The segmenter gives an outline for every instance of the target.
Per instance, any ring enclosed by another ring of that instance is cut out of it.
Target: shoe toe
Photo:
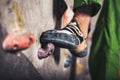
[[[62,48],[72,49],[76,47],[77,44],[78,46],[79,42],[77,36],[73,34],[59,33],[58,34],[57,30],[48,30],[50,31],[43,32],[40,38],[40,42],[43,43],[51,43],[56,44],[54,45]]]

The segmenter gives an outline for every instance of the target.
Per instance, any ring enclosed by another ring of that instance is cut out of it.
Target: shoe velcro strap
[[[79,37],[80,41],[82,41],[86,39],[83,34],[83,33],[80,28],[76,20],[74,19],[72,20],[71,21],[64,29],[67,30],[76,35]]]

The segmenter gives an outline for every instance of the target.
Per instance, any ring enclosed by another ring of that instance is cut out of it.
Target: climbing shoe
[[[81,50],[78,50],[79,44],[80,46],[82,42],[86,40],[86,39],[83,34],[83,33],[80,28],[76,20],[75,19],[71,20],[71,21],[65,28],[58,30],[50,30],[43,32],[41,36],[40,35],[40,40],[41,44],[48,43],[52,43],[56,46],[61,48],[65,48],[70,50],[72,53],[72,54],[76,54],[74,53],[79,54],[80,53],[81,55],[80,51],[81,53]],[[82,52],[86,52],[86,46],[85,49],[84,47],[85,51],[83,49]]]

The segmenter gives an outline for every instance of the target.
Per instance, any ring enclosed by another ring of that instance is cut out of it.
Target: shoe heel
[[[77,57],[82,57],[80,58],[87,56],[88,50],[86,47],[83,51],[71,50],[68,51],[72,52],[70,53]]]

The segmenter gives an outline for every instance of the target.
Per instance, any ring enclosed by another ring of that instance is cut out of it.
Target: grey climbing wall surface
[[[62,23],[61,19],[62,15],[66,9],[67,5],[73,6],[73,0],[26,0],[0,0],[0,80],[90,80],[88,65],[88,56],[87,56],[83,58],[79,58],[73,57],[73,62],[71,66],[67,68],[64,68],[64,63],[66,59],[67,55],[71,55],[69,51],[66,49],[62,49],[56,48],[55,53],[52,55],[42,60],[38,59],[37,54],[38,49],[41,45],[39,42],[39,38],[42,32],[47,30],[57,28],[55,29],[60,29]],[[29,48],[18,53],[11,53],[3,51],[2,46],[2,42],[8,33],[10,33],[17,29],[22,29],[20,30],[31,32],[35,37],[35,43]]]

